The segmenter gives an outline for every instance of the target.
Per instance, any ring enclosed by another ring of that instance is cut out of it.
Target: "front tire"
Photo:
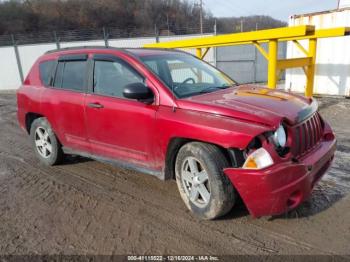
[[[33,121],[30,131],[30,135],[32,146],[37,157],[43,164],[50,166],[58,164],[62,162],[64,155],[61,144],[58,140],[46,118],[42,117],[37,119]]]
[[[228,162],[219,148],[214,145],[196,142],[192,142],[185,145],[180,149],[176,159],[175,168],[176,180],[180,194],[188,209],[192,211],[196,215],[202,219],[208,220],[217,218],[226,214],[230,211],[235,203],[236,197],[235,191],[230,181],[223,172],[223,168],[228,167]]]

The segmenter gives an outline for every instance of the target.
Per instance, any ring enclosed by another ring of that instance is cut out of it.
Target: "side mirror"
[[[135,99],[139,101],[144,102],[148,104],[151,104],[153,101],[154,96],[152,92],[147,86],[142,83],[133,83],[125,86],[123,92],[123,96],[130,99]]]

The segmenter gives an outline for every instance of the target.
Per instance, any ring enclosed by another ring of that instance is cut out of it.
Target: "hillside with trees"
[[[200,33],[200,8],[196,1],[172,0],[11,0],[0,2],[0,35],[32,33],[47,31],[82,30],[86,29],[117,28],[124,32],[133,31],[137,30],[141,34],[154,34],[157,29],[161,34],[164,30],[169,34]],[[285,23],[266,16],[259,16],[223,18],[216,18],[211,14],[209,10],[203,10],[203,32],[212,32],[215,19],[217,20],[217,28],[219,33],[224,33],[240,31],[250,31],[252,30],[285,26]]]

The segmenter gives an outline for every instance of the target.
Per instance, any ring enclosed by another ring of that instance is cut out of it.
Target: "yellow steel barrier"
[[[317,45],[317,39],[322,38],[345,36],[350,34],[350,28],[344,27],[315,30],[315,26],[302,26],[288,27],[242,33],[228,34],[183,40],[158,43],[145,45],[146,48],[179,48],[183,49],[190,48],[195,48],[197,57],[203,59],[211,47],[238,45],[249,44],[253,44],[268,61],[268,88],[276,88],[279,76],[282,70],[299,67],[303,68],[307,78],[307,83],[305,91],[305,96],[310,97],[313,95],[313,91]],[[292,41],[301,51],[306,56],[300,58],[278,59],[278,43],[284,41]],[[300,44],[299,40],[307,40],[309,41],[308,49],[306,49]],[[261,45],[261,43],[268,43],[268,53]]]

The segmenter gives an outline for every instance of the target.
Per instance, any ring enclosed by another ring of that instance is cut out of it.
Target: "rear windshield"
[[[40,74],[40,78],[42,82],[45,86],[49,86],[50,84],[51,77],[53,69],[55,62],[54,60],[51,60],[47,61],[40,63],[39,68]]]

